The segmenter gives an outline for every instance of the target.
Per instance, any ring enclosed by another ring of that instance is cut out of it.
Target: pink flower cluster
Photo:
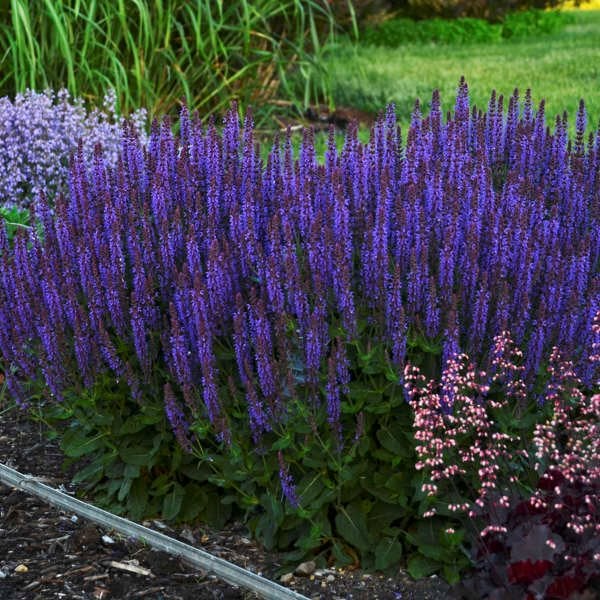
[[[554,349],[550,359],[549,372],[551,377],[545,401],[553,403],[553,415],[551,420],[535,427],[533,442],[535,446],[536,468],[541,475],[541,489],[537,489],[530,499],[530,504],[535,507],[545,506],[544,492],[546,488],[545,481],[550,482],[554,480],[551,470],[559,472],[567,483],[572,484],[578,482],[598,491],[600,484],[600,394],[586,395],[581,391],[582,383],[575,373],[571,362],[563,360],[559,351]],[[586,511],[571,514],[567,527],[580,536],[587,530],[594,530],[600,535],[600,521],[597,514],[600,498],[596,492],[585,496]],[[561,497],[561,486],[554,486],[553,491],[557,497]],[[567,503],[555,502],[554,508],[567,508]],[[600,322],[597,317],[594,327],[596,333],[600,332]],[[600,362],[600,357],[594,355],[591,359],[596,362]]]
[[[404,372],[405,384],[414,413],[414,432],[417,456],[416,469],[423,472],[426,478],[421,489],[431,500],[423,515],[430,518],[438,513],[435,503],[454,513],[467,514],[470,519],[485,516],[487,524],[479,533],[482,538],[491,533],[506,533],[499,516],[510,507],[522,475],[529,477],[537,473],[544,481],[548,469],[559,470],[568,484],[577,481],[597,489],[600,481],[600,394],[584,393],[582,383],[575,373],[572,363],[564,360],[557,349],[553,350],[548,369],[549,379],[545,396],[545,404],[552,407],[551,417],[534,427],[532,440],[504,432],[494,415],[501,411],[509,411],[518,418],[527,405],[527,390],[522,378],[522,355],[506,331],[494,339],[490,376],[476,369],[464,353],[448,360],[440,383],[428,380],[416,366],[407,365]],[[597,517],[598,495],[593,492],[587,500],[589,511],[585,514],[572,514],[569,527],[577,534],[593,527],[600,534],[600,524]],[[530,498],[531,506],[542,507],[545,502],[544,486],[540,485]],[[596,344],[591,360],[600,362],[600,347]],[[600,312],[594,323],[594,334],[600,334]],[[560,498],[560,489],[553,492]]]

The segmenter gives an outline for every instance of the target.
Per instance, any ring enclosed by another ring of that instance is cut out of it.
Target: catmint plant
[[[0,98],[0,205],[13,204],[28,208],[41,192],[52,198],[57,192],[66,190],[70,155],[76,151],[81,141],[85,160],[91,160],[96,146],[102,146],[104,158],[110,165],[115,166],[121,143],[121,130],[124,119],[117,111],[115,91],[111,90],[105,96],[102,108],[88,109],[81,98],[72,99],[67,89],[56,92],[50,90],[40,93],[30,90],[16,96],[13,101],[7,97]],[[146,136],[146,110],[140,109],[131,115],[130,119],[143,144]]]

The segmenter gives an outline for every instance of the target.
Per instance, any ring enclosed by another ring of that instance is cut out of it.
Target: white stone
[[[316,567],[316,563],[313,561],[307,561],[298,565],[295,570],[295,574],[302,576],[308,576],[315,572]]]
[[[280,582],[284,584],[286,584],[290,583],[294,576],[294,574],[290,572],[290,573],[283,574],[280,578]]]

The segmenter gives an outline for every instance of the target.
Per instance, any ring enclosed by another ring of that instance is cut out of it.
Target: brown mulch
[[[251,599],[257,596],[219,580],[214,576],[183,564],[179,559],[99,527],[76,515],[57,510],[36,497],[0,484],[0,597],[4,600],[90,599],[97,600],[145,598],[154,600],[229,599]],[[401,569],[393,577],[356,571],[333,569],[315,569],[310,576],[288,575],[285,585],[310,598],[368,600],[434,600],[448,597],[448,587],[438,576],[415,582]],[[41,425],[30,420],[13,408],[0,413],[0,462],[25,474],[34,475],[46,484],[71,494],[77,490],[70,483],[73,471],[62,471],[63,456],[56,443],[46,439]],[[234,523],[220,532],[201,525],[173,529],[158,520],[143,524],[275,581],[282,566],[276,554],[268,553],[252,540],[242,523]]]

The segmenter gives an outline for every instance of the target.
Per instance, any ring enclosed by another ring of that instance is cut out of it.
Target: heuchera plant
[[[493,94],[486,113],[470,108],[466,83],[461,81],[454,114],[443,121],[438,93],[426,118],[417,104],[404,146],[392,106],[376,124],[366,145],[352,128],[339,152],[332,133],[323,164],[317,160],[311,131],[306,131],[297,157],[289,137],[275,143],[265,165],[254,140],[251,114],[241,126],[235,109],[225,118],[222,131],[182,112],[178,137],[167,120],[154,124],[146,147],[130,125],[125,127],[115,168],[98,148],[90,162],[81,148],[71,163],[67,191],[51,203],[41,194],[34,208],[41,230],[18,230],[12,245],[0,234],[0,350],[11,396],[53,422],[63,419],[62,446],[69,457],[90,459],[79,477],[97,490],[104,505],[137,516],[161,513],[167,518],[205,518],[221,522],[239,511],[265,546],[383,569],[395,565],[406,550],[413,553],[414,575],[444,568],[449,579],[470,563],[461,547],[465,531],[440,535],[458,523],[451,511],[438,522],[420,519],[430,499],[424,472],[414,470],[418,452],[412,431],[411,376],[442,380],[441,411],[451,415],[458,380],[477,396],[485,394],[500,423],[482,431],[488,454],[472,461],[493,460],[493,441],[507,459],[518,435],[530,434],[548,415],[528,398],[545,393],[547,363],[555,346],[569,357],[584,389],[594,386],[599,368],[587,359],[594,351],[593,319],[600,308],[599,261],[600,132],[585,140],[585,107],[579,106],[575,140],[568,142],[566,117],[558,118],[553,134],[546,128],[543,104],[534,112],[529,92],[521,106],[517,91],[507,102]],[[484,418],[482,408],[464,395],[471,421]],[[462,353],[493,379],[479,382]],[[492,465],[482,464],[486,483],[500,476]],[[502,358],[523,351],[515,370]],[[456,436],[478,436],[456,424]],[[477,481],[466,472],[463,492]]]
[[[541,412],[549,413],[545,423],[531,424],[518,409],[515,424],[506,421],[512,393],[524,401],[522,382],[518,378],[520,354],[505,332],[494,344],[493,377],[487,377],[485,372],[476,372],[463,355],[451,361],[439,386],[423,377],[415,367],[406,366],[406,380],[415,413],[415,437],[422,445],[417,446],[418,461],[415,466],[427,475],[422,487],[429,499],[421,514],[429,520],[440,514],[465,515],[459,519],[468,546],[473,549],[475,573],[454,588],[461,598],[568,598],[600,580],[600,523],[597,512],[600,500],[600,395],[585,395],[571,363],[562,359],[557,349],[552,352],[548,369],[550,375]],[[600,335],[600,313],[593,328]],[[444,530],[450,538],[457,534],[452,527]],[[505,432],[521,429],[519,437]],[[598,362],[598,356],[592,355],[591,362]]]

